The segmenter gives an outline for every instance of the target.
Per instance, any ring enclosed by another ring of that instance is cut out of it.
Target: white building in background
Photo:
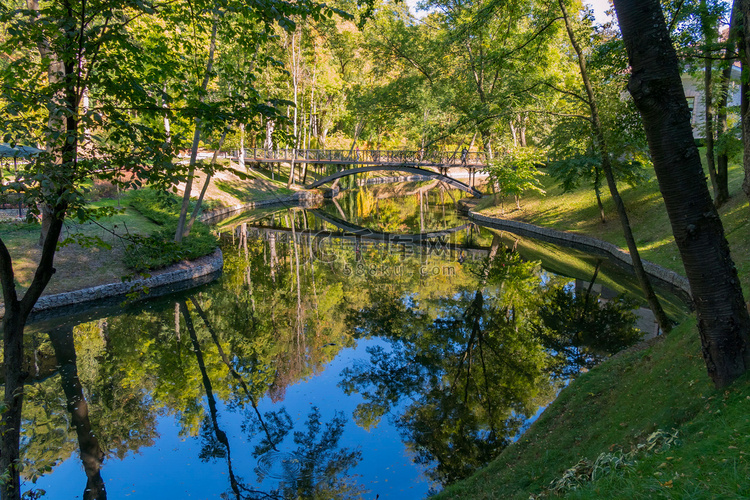
[[[681,77],[684,90],[691,113],[691,121],[693,128],[693,134],[696,139],[705,139],[705,104],[704,83],[702,74],[697,75],[683,74]],[[728,107],[736,106],[739,109],[741,96],[740,87],[740,75],[741,71],[739,65],[733,65],[730,81]],[[739,119],[739,112],[733,113],[730,109],[729,118],[729,127],[735,121]],[[716,82],[721,75],[720,71],[714,70],[713,73],[714,82]],[[714,118],[714,128],[716,122]]]

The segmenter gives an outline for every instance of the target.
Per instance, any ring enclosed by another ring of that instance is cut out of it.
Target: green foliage
[[[636,317],[632,310],[637,306],[634,301],[621,296],[611,300],[605,301],[587,291],[577,292],[568,287],[559,286],[550,288],[543,293],[538,313],[539,321],[534,327],[535,335],[557,360],[553,371],[557,376],[566,377],[574,376],[581,368],[589,369],[598,364],[609,356],[633,344],[642,337],[642,333],[635,328]]]
[[[538,167],[546,160],[544,150],[532,147],[515,147],[509,149],[491,162],[488,170],[490,182],[498,186],[501,194],[514,196],[517,202],[522,194],[529,191],[544,194],[539,178],[544,174]]]
[[[600,168],[601,162],[600,158],[590,156],[579,155],[562,160],[551,161],[548,165],[550,175],[560,183],[564,192],[569,192],[576,189],[585,181],[594,182],[600,185],[603,174]]]
[[[149,189],[143,189],[130,194],[127,199],[130,206],[161,227],[158,231],[146,237],[135,235],[130,236],[131,243],[128,248],[125,258],[126,263],[129,268],[137,272],[159,269],[186,259],[194,259],[211,253],[216,247],[217,241],[211,232],[209,227],[197,221],[190,235],[179,244],[172,241],[179,214],[179,203],[177,198],[172,194]]]
[[[741,157],[743,150],[741,135],[741,125],[738,123],[718,137],[714,145],[714,150],[717,155],[726,154],[730,161],[738,161]]]

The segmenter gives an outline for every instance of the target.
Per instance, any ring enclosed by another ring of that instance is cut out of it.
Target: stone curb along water
[[[470,210],[468,214],[469,219],[491,228],[508,231],[512,233],[566,246],[612,258],[630,270],[632,270],[632,260],[630,254],[624,251],[615,245],[592,237],[542,227],[526,223],[486,216]],[[647,261],[643,261],[645,271],[651,276],[675,291],[680,292],[688,297],[692,297],[688,280],[682,275]]]
[[[192,280],[222,271],[223,265],[223,253],[217,248],[212,254],[190,261],[184,261],[173,265],[147,278],[140,278],[123,282],[106,284],[89,288],[40,297],[32,311],[37,312],[74,305],[79,305],[104,299],[126,295],[133,292],[141,292],[145,289],[151,289],[163,286]],[[0,318],[4,317],[5,309],[4,304],[0,304]]]

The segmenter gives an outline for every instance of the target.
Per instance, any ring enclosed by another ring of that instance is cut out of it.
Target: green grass
[[[507,448],[497,459],[468,479],[451,486],[438,495],[437,499],[476,499],[554,497],[548,489],[551,482],[584,458],[593,461],[601,454],[616,450],[629,451],[656,430],[677,430],[681,443],[663,452],[639,455],[635,465],[605,476],[563,496],[578,499],[624,498],[680,498],[750,498],[750,375],[745,375],[724,391],[714,389],[706,373],[695,319],[691,315],[669,334],[651,343],[623,352],[574,380],[544,412],[519,441]],[[511,210],[507,201],[504,216],[554,228],[588,234],[625,247],[611,202],[607,196],[605,204],[610,221],[603,225],[599,220],[593,192],[587,188],[564,194],[547,177],[548,196],[529,196],[522,201],[522,211]],[[644,258],[679,272],[682,268],[657,187],[653,181],[633,188],[624,186],[621,192],[630,212],[633,228]],[[730,201],[720,211],[727,236],[745,291],[750,284],[750,243],[748,202],[740,190],[742,168],[734,164],[730,170]],[[503,216],[503,209],[490,196],[477,207],[482,213]]]
[[[101,284],[118,281],[130,272],[123,262],[128,242],[123,238],[129,234],[149,234],[159,227],[132,209],[123,204],[123,211],[111,217],[81,224],[69,219],[65,222],[62,233],[63,239],[77,235],[81,235],[88,238],[98,238],[110,247],[84,246],[73,243],[59,249],[55,257],[56,272],[45,291],[45,295],[80,289]],[[15,278],[21,291],[25,290],[30,284],[40,256],[40,248],[38,244],[41,226],[37,223],[0,223],[0,236],[10,252],[12,258]],[[103,200],[92,204],[96,206],[116,206],[117,202],[113,200]]]
[[[252,185],[248,183],[217,180],[215,183],[216,187],[244,203],[293,194],[293,190],[287,188],[283,182],[266,180],[267,186],[263,187]]]
[[[145,217],[158,225],[158,228],[146,237],[136,239],[128,246],[128,250],[125,256],[125,262],[129,269],[140,272],[162,268],[185,259],[191,260],[208,254],[216,248],[217,240],[208,227],[197,220],[192,227],[189,236],[185,237],[180,244],[175,244],[173,240],[177,225],[181,203],[178,197],[170,193],[164,194],[148,189],[144,189],[129,193],[128,203]],[[195,202],[192,202],[188,213],[191,214],[195,207]]]
[[[543,181],[547,195],[530,194],[521,200],[521,210],[517,210],[511,200],[502,201],[490,195],[481,200],[476,210],[488,215],[518,220],[556,229],[590,235],[612,243],[624,249],[628,248],[612,202],[605,187],[602,192],[607,222],[601,223],[593,189],[589,185],[565,194],[551,176],[544,176]],[[627,208],[632,229],[642,258],[685,275],[658,187],[655,178],[634,187],[623,185],[619,186],[621,195]],[[741,190],[743,173],[741,165],[732,163],[729,170],[729,185],[731,199],[719,210],[744,290],[750,292],[750,231],[748,202]]]
[[[79,223],[71,218],[66,219],[60,238],[80,241],[98,239],[100,244],[81,244],[74,242],[61,246],[55,256],[56,272],[45,290],[45,295],[75,290],[118,281],[134,272],[160,268],[183,259],[191,259],[210,253],[216,246],[216,240],[205,225],[195,223],[191,237],[185,240],[184,245],[177,247],[170,243],[175,231],[177,218],[175,204],[169,209],[161,208],[148,190],[139,190],[122,197],[120,202],[108,198],[89,203],[92,208],[109,207],[119,208],[120,212],[110,217]],[[0,226],[0,237],[8,248],[12,258],[15,278],[21,293],[29,287],[42,251],[37,242],[41,231],[39,223],[16,223],[2,222]],[[133,239],[145,244],[141,246],[133,245]]]
[[[583,458],[594,460],[600,453],[621,449],[627,451],[658,429],[677,429],[683,443],[664,454],[655,454],[639,461],[633,470],[601,479],[579,491],[567,494],[571,498],[747,498],[750,473],[746,452],[750,443],[750,424],[747,410],[750,398],[750,379],[746,376],[724,392],[714,390],[705,372],[694,321],[689,320],[648,348],[622,353],[576,379],[541,416],[520,440],[509,448],[487,467],[467,480],[450,487],[436,497],[442,499],[528,498],[545,490],[552,481]]]

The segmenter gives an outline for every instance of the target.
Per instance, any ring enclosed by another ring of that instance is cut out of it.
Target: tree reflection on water
[[[377,463],[377,451],[344,446],[347,424],[376,432],[379,425],[395,424],[412,460],[425,468],[432,483],[445,485],[470,474],[493,459],[522,432],[539,409],[550,402],[565,380],[638,338],[628,300],[603,301],[590,290],[576,292],[566,279],[545,274],[538,262],[526,262],[496,235],[475,228],[455,233],[453,242],[441,249],[418,243],[399,246],[327,236],[332,259],[323,262],[314,255],[315,232],[327,228],[311,214],[293,210],[270,214],[256,225],[238,223],[224,239],[225,271],[220,281],[195,293],[178,295],[88,323],[66,325],[29,351],[56,357],[59,368],[50,367],[26,388],[29,396],[23,428],[27,479],[45,474],[78,450],[85,466],[87,496],[103,498],[107,467],[100,457],[128,460],[160,441],[156,423],[167,415],[179,436],[196,439],[196,458],[211,464],[226,464],[221,485],[214,485],[223,498],[357,498],[369,493],[358,475],[368,458]],[[288,387],[319,375],[344,349],[369,341],[367,356],[344,368],[329,388],[362,399],[350,415],[322,399],[310,402],[294,421],[284,403]],[[389,203],[371,203],[382,217],[389,218]],[[425,211],[415,221],[433,223]],[[381,272],[388,267],[404,272]]]
[[[405,438],[415,450],[418,462],[436,465],[428,474],[434,480],[444,485],[467,476],[494,457],[511,442],[528,418],[535,413],[541,401],[546,402],[554,392],[554,383],[546,373],[548,359],[542,346],[531,332],[534,307],[542,286],[537,278],[538,263],[525,263],[514,253],[501,250],[494,259],[484,262],[472,269],[478,278],[475,290],[461,290],[451,296],[420,302],[414,298],[408,300],[384,289],[371,292],[371,306],[351,312],[348,321],[361,337],[375,335],[389,340],[389,349],[380,347],[369,350],[370,360],[343,371],[341,384],[347,392],[360,392],[366,401],[357,408],[357,422],[370,428],[402,401],[409,400],[406,411],[395,420]]]

